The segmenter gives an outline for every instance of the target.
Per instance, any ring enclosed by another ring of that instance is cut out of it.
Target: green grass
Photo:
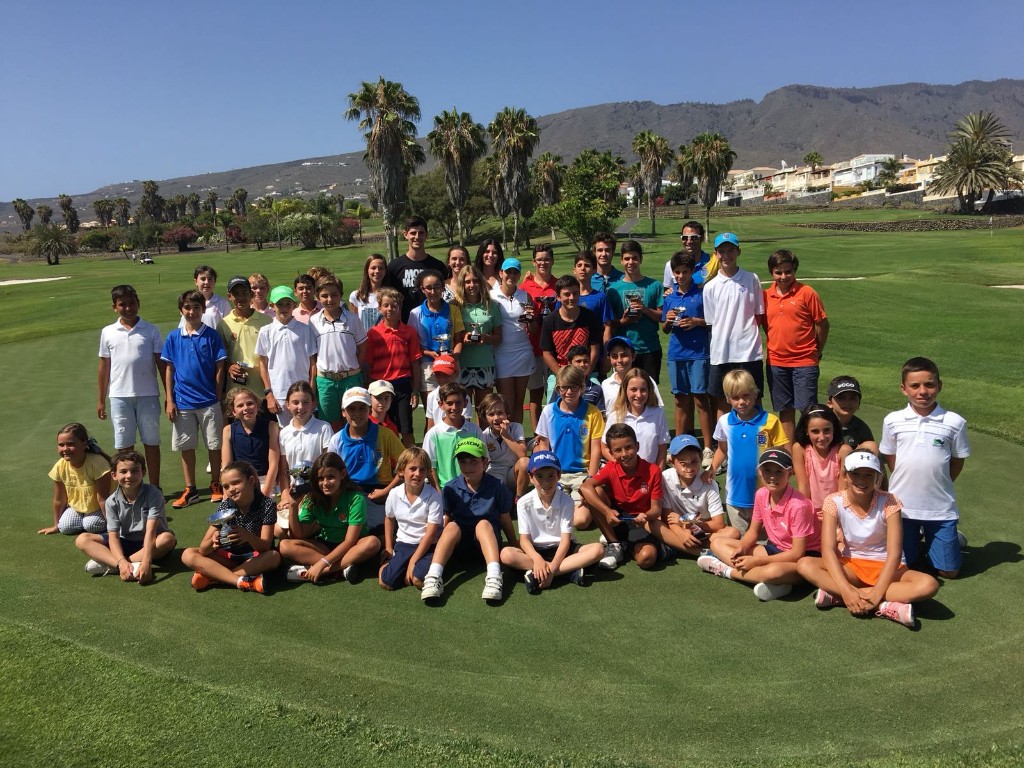
[[[222,276],[262,270],[277,284],[320,262],[338,269],[350,291],[369,249],[163,254],[151,268],[105,259],[72,260],[54,269],[35,264],[0,266],[0,280],[71,275],[66,281],[0,288],[10,320],[0,328],[0,386],[7,436],[2,445],[0,559],[0,749],[4,765],[241,764],[388,766],[750,765],[1005,766],[1021,764],[1024,683],[1021,550],[1024,525],[1014,503],[1024,451],[1021,354],[1024,292],[986,288],[994,283],[1024,283],[1019,231],[895,234],[827,232],[787,227],[786,222],[906,216],[906,211],[728,219],[743,243],[742,264],[764,276],[769,252],[784,245],[798,252],[802,277],[868,276],[866,281],[816,282],[833,324],[823,374],[855,373],[865,386],[864,418],[877,430],[886,411],[899,407],[898,365],[913,353],[933,356],[944,373],[943,403],[967,417],[974,451],[957,485],[970,544],[962,578],[945,583],[935,600],[920,606],[921,630],[913,633],[889,622],[854,620],[842,611],[816,612],[807,593],[760,605],[746,588],[704,575],[688,560],[645,574],[631,564],[584,590],[568,586],[532,598],[516,583],[504,605],[490,609],[480,601],[481,576],[455,572],[445,606],[427,610],[411,590],[384,594],[370,579],[358,585],[285,586],[268,598],[223,589],[195,595],[174,561],[149,588],[87,577],[71,539],[34,534],[49,520],[54,434],[61,423],[79,419],[108,447],[111,427],[95,418],[95,362],[98,328],[111,320],[109,286],[131,281],[141,292],[143,315],[166,330],[176,320],[175,295],[190,286],[194,264],[211,262]],[[171,513],[182,546],[198,542],[210,504]],[[654,275],[678,243],[676,222],[659,222],[659,239],[646,250]],[[181,472],[165,441],[165,487],[176,490]]]

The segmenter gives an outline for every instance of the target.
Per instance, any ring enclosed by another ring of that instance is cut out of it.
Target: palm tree
[[[633,188],[637,211],[636,215],[639,219],[641,206],[645,188],[643,176],[640,163],[636,162],[627,167],[626,172],[626,179],[628,184]]]
[[[483,125],[474,122],[468,112],[459,113],[454,106],[452,111],[445,111],[434,117],[434,129],[427,136],[430,153],[439,161],[444,170],[445,185],[450,201],[455,212],[460,244],[464,243],[465,235],[462,219],[462,213],[469,193],[471,172],[474,162],[486,153]]]
[[[690,193],[694,183],[694,170],[692,148],[686,144],[681,144],[674,159],[674,168],[672,173],[674,179],[681,188],[684,195],[684,218],[690,219]]]
[[[537,158],[533,165],[532,174],[541,206],[552,206],[559,203],[566,169],[561,156],[546,152]],[[550,234],[553,241],[556,236],[555,230],[553,226]]]
[[[45,257],[48,265],[58,265],[61,257],[75,254],[78,250],[77,241],[65,227],[57,224],[39,224],[33,231],[30,247],[30,252],[36,256]]]
[[[814,174],[818,168],[823,164],[824,160],[822,155],[816,151],[810,151],[803,158],[803,162],[811,167],[811,173]]]
[[[49,225],[53,214],[53,209],[48,205],[44,203],[41,203],[36,206],[36,213],[38,216],[42,225]]]
[[[705,230],[710,233],[710,210],[716,203],[720,189],[733,165],[737,155],[725,137],[718,133],[704,132],[696,137],[691,143],[692,160],[695,178],[698,185],[698,195],[706,211]]]
[[[30,231],[32,218],[35,216],[35,212],[31,206],[23,199],[19,198],[14,200],[12,204],[16,213],[21,221],[24,231]]]
[[[159,186],[155,181],[149,180],[143,182],[143,195],[137,206],[137,213],[139,218],[147,219],[154,222],[160,222],[164,211],[165,200],[158,194]]]
[[[936,173],[929,190],[932,194],[957,193],[961,213],[973,213],[977,202],[985,190],[989,190],[983,210],[987,209],[997,190],[1020,189],[1024,183],[1024,174],[1013,165],[1008,130],[994,114],[981,111],[963,116],[949,136],[951,144],[946,160],[937,165]]]
[[[502,179],[502,193],[507,196],[506,205],[512,210],[514,225],[513,241],[515,250],[518,254],[518,220],[529,188],[529,160],[539,140],[540,129],[535,119],[522,108],[506,107],[498,113],[488,127],[492,142],[492,152],[496,159],[497,171]]]
[[[116,219],[120,227],[127,227],[129,223],[130,213],[130,203],[128,199],[122,196],[115,199],[113,202],[116,213]]]
[[[113,218],[115,207],[114,201],[104,198],[95,200],[92,204],[93,209],[101,225],[105,228],[109,227]]]
[[[639,157],[640,172],[648,201],[648,213],[651,223],[651,236],[655,235],[655,218],[656,198],[660,192],[665,166],[672,160],[672,152],[668,141],[663,137],[649,130],[645,130],[635,136],[632,145],[633,152]]]
[[[65,194],[60,194],[58,198],[58,203],[62,213],[64,223],[69,232],[73,234],[77,232],[80,226],[79,218],[77,212],[74,207],[72,198]]]
[[[205,199],[205,203],[211,215],[215,217],[217,212],[217,208],[218,196],[216,192],[212,190],[208,191]]]
[[[240,187],[235,189],[232,195],[232,199],[235,205],[235,211],[238,216],[245,216],[248,195],[248,191]]]
[[[391,258],[397,258],[396,225],[407,204],[407,192],[408,178],[424,157],[423,148],[415,141],[416,123],[421,115],[418,100],[407,92],[401,84],[380,78],[377,83],[362,82],[360,90],[348,95],[348,107],[344,114],[345,119],[358,122],[360,129],[364,131],[367,148],[364,158],[371,176],[371,189],[378,203],[384,223],[388,251]]]
[[[500,219],[502,228],[502,241],[503,245],[507,242],[506,227],[506,220],[511,211],[510,198],[504,187],[504,179],[499,170],[496,157],[492,155],[485,158],[483,162],[483,173],[484,181],[496,215]]]
[[[896,182],[903,169],[903,164],[900,159],[893,156],[884,159],[879,166],[881,170],[877,178],[878,182],[883,186],[888,186]]]
[[[199,194],[195,192],[190,192],[186,198],[186,202],[187,214],[195,218],[199,216],[202,212],[201,201]]]

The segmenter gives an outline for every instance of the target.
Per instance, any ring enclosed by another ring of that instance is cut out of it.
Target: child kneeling
[[[426,481],[431,475],[431,463],[429,455],[422,448],[414,447],[405,450],[398,458],[395,473],[404,482],[389,491],[385,504],[384,539],[384,553],[386,561],[379,570],[378,582],[385,590],[394,590],[410,584],[421,590],[431,562],[434,547],[443,522],[441,494]]]
[[[579,546],[573,538],[574,501],[558,486],[562,468],[555,453],[548,451],[537,451],[529,458],[528,471],[535,488],[520,499],[517,505],[519,530],[519,547],[509,546],[500,551],[500,560],[504,565],[523,571],[526,589],[529,594],[536,594],[550,586],[556,576],[568,576],[570,581],[580,586],[585,586],[585,568],[597,562],[603,555],[603,547],[598,542]]]

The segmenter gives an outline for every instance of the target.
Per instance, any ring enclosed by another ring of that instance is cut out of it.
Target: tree
[[[988,209],[996,191],[1006,191],[1024,187],[1024,175],[1013,164],[1008,130],[994,114],[981,111],[964,116],[949,135],[950,145],[946,159],[937,166],[935,175],[929,189],[931,194],[947,194],[954,191],[957,196],[961,213],[974,213],[977,203],[987,188],[988,194],[983,211]]]
[[[736,158],[736,154],[725,137],[718,133],[704,132],[693,139],[691,143],[692,164],[694,171],[694,177],[698,186],[698,195],[706,211],[706,231],[710,232],[710,209],[715,205],[721,188]]]
[[[73,204],[73,199],[69,196],[65,194],[60,194],[58,198],[58,203],[61,210],[64,223],[65,226],[71,234],[77,233],[80,227],[80,221],[76,210]]]
[[[447,182],[445,169],[440,164],[427,173],[418,175],[410,180],[408,187],[408,196],[411,213],[429,222],[431,230],[439,227],[449,246],[454,244],[456,239],[461,236],[461,228],[460,218],[451,199],[446,193]]]
[[[116,218],[119,226],[123,227],[127,227],[129,223],[130,213],[130,203],[127,198],[122,196],[117,198],[113,201],[114,205]]]
[[[192,192],[187,195],[186,200],[187,215],[196,218],[201,214],[202,210],[201,199],[198,193]]]
[[[55,224],[38,224],[33,231],[29,250],[32,255],[45,257],[48,265],[59,265],[61,257],[72,255],[78,252],[78,246],[77,242],[68,229],[63,226]]]
[[[231,200],[234,207],[233,209],[237,216],[245,216],[247,203],[248,193],[244,188],[239,187],[232,192]]]
[[[51,207],[45,203],[41,203],[36,206],[36,213],[38,216],[42,225],[49,225],[52,217],[53,211]]]
[[[559,202],[566,169],[562,157],[546,152],[539,156],[533,165],[533,177],[541,205],[550,206]]]
[[[902,161],[895,157],[889,157],[882,161],[880,165],[881,171],[877,177],[878,183],[882,186],[887,186],[895,183],[903,169]]]
[[[491,138],[493,155],[496,159],[495,168],[502,181],[496,191],[505,196],[503,208],[507,207],[513,213],[513,237],[514,249],[518,254],[518,220],[529,188],[529,160],[539,140],[540,130],[536,120],[521,108],[505,107],[495,117],[487,128]]]
[[[626,163],[621,157],[613,155],[610,151],[598,152],[594,149],[586,149],[574,159],[571,168],[575,168],[578,174],[584,170],[594,178],[596,184],[602,191],[604,201],[612,205],[616,205],[619,195],[619,186],[626,177]]]
[[[189,226],[182,224],[166,231],[162,235],[162,240],[167,243],[176,245],[179,252],[184,252],[188,251],[190,245],[196,241],[199,236],[197,232]]]
[[[100,199],[94,200],[92,204],[93,209],[101,225],[105,228],[109,227],[113,218],[115,207],[114,201],[109,199]]]
[[[816,151],[810,151],[803,158],[803,162],[811,167],[811,174],[815,173],[818,168],[823,164],[824,160],[822,155]]]
[[[143,195],[137,207],[137,213],[139,218],[148,220],[154,222],[161,222],[164,209],[164,199],[158,194],[159,186],[155,181],[149,180],[143,182]]]
[[[505,189],[505,181],[499,169],[495,155],[489,155],[483,162],[482,171],[486,187],[495,215],[500,219],[502,231],[502,244],[507,243],[506,220],[511,212],[510,196]]]
[[[618,215],[617,198],[619,181],[615,175],[609,173],[608,162],[599,159],[605,154],[611,159],[610,153],[598,153],[588,150],[578,155],[565,173],[561,199],[557,204],[539,207],[535,217],[536,222],[544,226],[560,229],[562,233],[570,239],[579,251],[589,248],[596,233],[611,230],[614,218]],[[612,166],[619,165],[613,161]]]
[[[625,173],[627,184],[633,188],[637,211],[637,218],[640,214],[640,209],[645,190],[643,177],[640,164],[637,162],[628,166]]]
[[[656,209],[655,200],[661,190],[662,179],[665,167],[672,160],[672,152],[667,139],[649,130],[645,130],[636,135],[632,143],[633,152],[639,157],[640,173],[647,196],[649,218],[651,222],[651,236],[656,235],[655,226]]]
[[[35,216],[35,212],[31,206],[24,199],[18,198],[12,203],[16,213],[21,221],[24,232],[30,231],[32,218]]]
[[[690,219],[690,203],[694,182],[694,174],[693,159],[691,147],[686,144],[681,144],[675,156],[673,168],[669,176],[679,186],[681,194],[680,198],[684,204],[684,218]]]
[[[470,177],[475,161],[486,153],[483,125],[474,122],[468,112],[459,113],[455,107],[450,111],[444,111],[434,118],[434,129],[427,136],[429,150],[443,168],[445,188],[455,214],[459,243],[465,243],[465,233],[462,221],[462,211],[469,193]]]
[[[217,212],[217,208],[218,196],[216,192],[212,190],[208,191],[205,199],[205,203],[208,211],[210,212],[211,216],[216,216]]]
[[[364,160],[370,173],[371,187],[383,219],[388,252],[391,258],[397,258],[397,223],[407,204],[407,188],[409,176],[424,158],[423,148],[416,142],[416,123],[421,117],[418,100],[407,92],[402,85],[380,77],[377,83],[362,82],[360,90],[349,94],[345,119],[358,122],[367,144]]]

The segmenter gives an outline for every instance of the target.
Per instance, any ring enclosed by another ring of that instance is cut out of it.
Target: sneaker
[[[426,601],[438,599],[443,595],[444,589],[443,581],[441,577],[428,574],[425,578],[421,592],[421,600]]]
[[[843,605],[843,601],[838,597],[820,588],[817,591],[815,599],[815,604],[817,608],[822,610],[837,606]]]
[[[704,571],[711,574],[725,578],[730,578],[732,569],[714,555],[705,555],[697,558],[697,565]]]
[[[344,580],[351,582],[357,574],[355,564],[351,564],[344,568],[341,575]]]
[[[885,618],[911,628],[915,626],[915,619],[913,609],[911,603],[904,603],[893,601],[883,601],[879,606],[876,616]]]
[[[579,568],[568,575],[569,581],[575,585],[583,587],[587,586],[587,577],[583,568]]]
[[[716,471],[716,475],[722,475],[727,471],[728,459],[725,459],[720,466]]]
[[[789,594],[792,590],[792,586],[788,584],[772,584],[761,582],[756,584],[753,589],[754,595],[761,601],[771,601],[782,597]]]
[[[245,577],[240,577],[237,583],[238,590],[246,591],[250,591],[265,595],[266,593],[263,574],[253,577],[249,576]]]
[[[710,467],[713,460],[714,452],[711,448],[704,448],[702,454],[702,459],[701,466],[703,470],[707,470]]]
[[[625,548],[623,544],[619,542],[608,542],[605,546],[605,555],[598,563],[599,566],[607,570],[614,570],[625,561]]]
[[[210,491],[210,502],[216,503],[220,503],[224,498],[223,490],[221,484],[218,482],[212,482],[209,489]]]
[[[204,575],[196,571],[192,576],[191,583],[192,588],[197,591],[202,591],[213,586],[213,581]]]
[[[536,579],[532,570],[527,570],[524,575],[524,582],[527,593],[532,595],[539,594],[541,590],[537,579]]]
[[[117,573],[117,569],[109,567],[104,564],[92,559],[90,559],[85,565],[84,569],[86,573],[95,576],[102,576]]]
[[[498,601],[502,599],[503,594],[502,590],[503,586],[503,580],[501,575],[488,575],[485,579],[485,584],[481,596],[484,601]]]
[[[604,534],[599,535],[599,543],[603,545],[603,546],[608,544],[608,540]]]
[[[307,572],[307,567],[299,564],[289,567],[286,576],[287,581],[292,582],[301,582],[305,581],[305,576]]]
[[[958,543],[961,549],[967,548],[968,544],[968,540],[966,536],[962,532],[958,530],[957,533]]]
[[[193,488],[187,488],[182,492],[181,496],[172,502],[172,508],[177,509],[181,509],[199,501],[199,495],[197,490]]]
[[[138,577],[138,572],[141,566],[141,562],[131,562],[130,565],[133,577]]]

